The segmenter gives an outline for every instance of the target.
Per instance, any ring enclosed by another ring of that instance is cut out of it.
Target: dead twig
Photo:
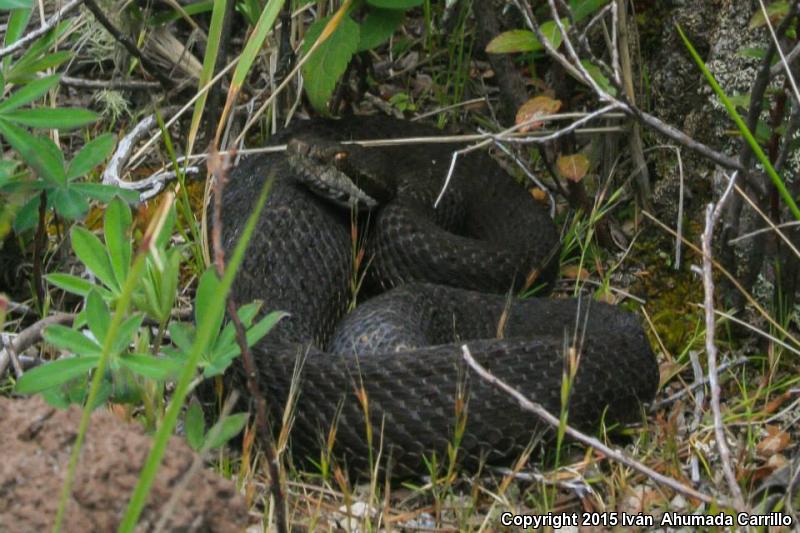
[[[46,33],[50,31],[64,19],[64,17],[81,4],[84,0],[73,0],[66,4],[58,11],[53,15],[42,25],[38,28],[28,33],[13,43],[3,48],[0,48],[0,58],[1,58],[23,48]]]
[[[723,506],[727,506],[726,501],[721,501],[685,485],[672,478],[663,475],[624,454],[620,451],[606,445],[597,439],[566,425],[565,433],[576,440],[599,451],[609,458],[618,462],[683,495],[708,503],[716,503]],[[462,356],[466,363],[483,379],[515,399],[523,409],[532,413],[554,428],[559,428],[561,424],[559,418],[548,412],[541,404],[531,401],[515,389],[492,374],[477,362],[472,356],[466,344],[462,346]]]
[[[742,512],[746,509],[742,493],[731,465],[731,459],[721,415],[720,402],[720,389],[718,380],[717,357],[717,349],[715,343],[715,333],[716,323],[714,311],[714,289],[712,255],[713,228],[720,216],[726,201],[734,189],[736,173],[729,178],[728,185],[724,193],[716,205],[709,203],[706,208],[705,229],[702,235],[704,303],[706,330],[706,347],[709,384],[716,442],[725,476],[733,498],[734,505],[737,511]]]
[[[138,59],[143,67],[158,80],[161,85],[166,89],[171,89],[174,85],[173,80],[163,73],[158,66],[143,53],[130,38],[125,35],[118,29],[114,25],[97,3],[93,0],[83,0],[86,6],[96,19],[128,52],[132,56]]]
[[[13,342],[8,344],[3,350],[0,350],[0,377],[5,372],[9,362],[14,362],[16,371],[21,375],[21,367],[16,359],[17,355],[42,339],[43,331],[46,327],[55,324],[71,324],[76,315],[72,313],[57,313],[38,321],[22,331],[18,334]]]

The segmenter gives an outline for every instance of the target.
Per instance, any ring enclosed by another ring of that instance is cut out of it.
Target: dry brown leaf
[[[547,198],[547,195],[545,191],[536,187],[530,189],[531,196],[538,202],[546,202]]]
[[[569,279],[577,279],[583,281],[589,278],[590,274],[586,269],[582,268],[578,269],[578,267],[574,265],[567,265],[561,269],[561,273],[562,277]]]
[[[577,183],[587,174],[589,167],[589,160],[585,155],[580,153],[566,156],[560,156],[557,161],[557,168],[560,175],[567,179]]]
[[[562,102],[545,95],[539,95],[525,102],[517,111],[515,122],[518,125],[527,122],[536,117],[549,115],[557,112],[561,109]],[[521,132],[527,132],[541,127],[543,123],[540,121],[534,121],[519,130]]]
[[[790,435],[776,426],[770,425],[766,428],[769,435],[763,439],[757,444],[756,449],[757,453],[763,457],[770,457],[780,452],[786,448],[790,441]]]

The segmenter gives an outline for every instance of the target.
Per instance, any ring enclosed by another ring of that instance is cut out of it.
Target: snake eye
[[[349,154],[345,151],[340,151],[335,153],[333,159],[335,166],[341,170],[342,168],[347,166]]]

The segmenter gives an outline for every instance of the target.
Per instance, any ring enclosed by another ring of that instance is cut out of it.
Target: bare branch
[[[735,508],[740,512],[745,510],[745,505],[743,497],[731,464],[730,451],[728,447],[720,409],[720,389],[718,380],[717,357],[717,349],[715,343],[715,334],[716,322],[714,314],[714,284],[713,277],[712,252],[713,229],[721,213],[723,206],[734,189],[736,173],[729,178],[728,186],[716,206],[712,203],[707,205],[705,227],[702,239],[704,302],[706,329],[706,348],[712,410],[717,448],[719,452],[723,470],[734,501]]]
[[[59,24],[65,16],[81,4],[84,0],[73,0],[66,4],[57,12],[53,15],[40,27],[28,33],[13,43],[3,48],[0,48],[0,58],[12,53],[24,47],[41,36],[52,30],[55,26]]]
[[[646,476],[655,481],[689,497],[708,503],[715,502],[723,506],[728,504],[680,483],[674,479],[661,474],[641,463],[630,458],[620,451],[606,445],[597,439],[566,425],[565,433],[576,440],[599,451],[608,457]],[[480,377],[515,399],[523,409],[532,413],[554,428],[559,428],[561,424],[559,418],[548,412],[541,404],[531,401],[515,389],[492,374],[477,362],[472,356],[466,344],[462,346],[462,356],[465,361]]]

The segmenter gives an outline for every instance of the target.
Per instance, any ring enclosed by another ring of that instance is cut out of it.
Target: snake
[[[263,301],[265,309],[285,311],[288,315],[251,349],[273,422],[288,428],[290,453],[300,462],[315,464],[334,458],[349,471],[368,473],[376,468],[393,478],[426,475],[432,464],[452,462],[466,469],[507,463],[532,445],[551,443],[553,431],[505,392],[483,379],[465,362],[464,351],[498,379],[557,416],[565,412],[569,425],[587,431],[642,419],[642,405],[654,398],[659,376],[655,357],[636,314],[587,298],[553,298],[546,296],[559,271],[559,232],[547,209],[483,150],[463,150],[452,165],[454,151],[463,147],[432,126],[385,116],[355,116],[297,121],[273,138],[288,150],[245,157],[230,173],[222,197],[222,243],[228,251],[234,247],[266,179],[273,183],[231,291],[236,302]],[[383,139],[381,146],[363,146],[356,141]],[[391,140],[418,140],[414,145]]]

